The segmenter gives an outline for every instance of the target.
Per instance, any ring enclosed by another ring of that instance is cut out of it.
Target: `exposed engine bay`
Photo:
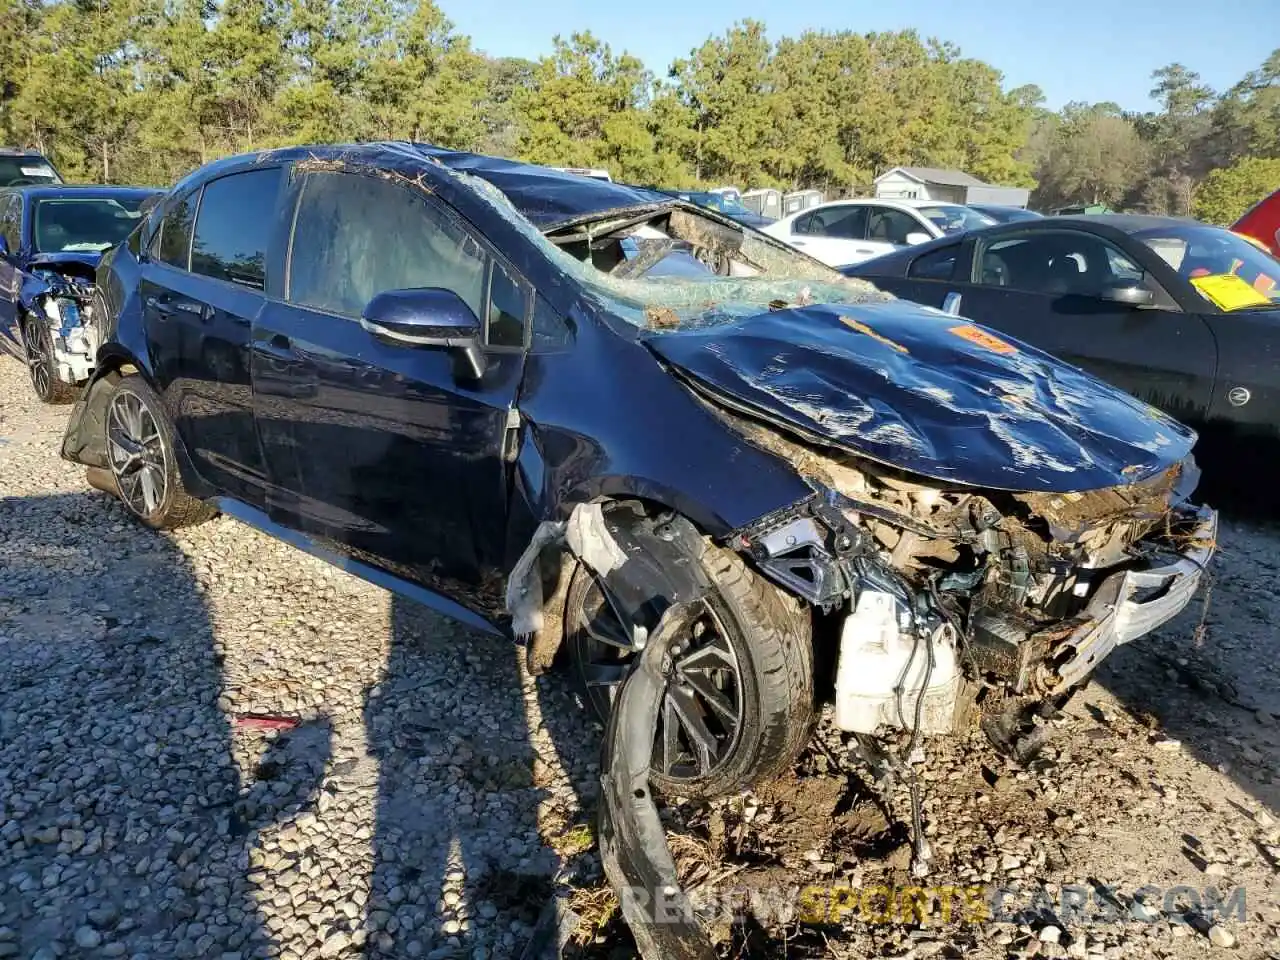
[[[950,732],[962,724],[984,689],[1045,699],[1083,680],[1112,648],[1156,627],[1183,608],[1199,578],[1161,571],[1166,564],[1196,574],[1212,553],[1216,531],[1215,515],[1184,503],[1196,480],[1194,465],[1183,462],[1140,484],[1079,493],[1027,493],[981,490],[926,481],[839,452],[818,452],[748,419],[720,412],[754,442],[784,455],[825,491],[810,501],[737,532],[734,546],[750,555],[762,571],[824,612],[845,610],[835,688],[837,725],[852,732],[872,734],[883,726],[928,734]]]
[[[49,329],[53,363],[58,379],[69,385],[77,385],[87,380],[93,372],[100,336],[95,316],[95,286],[92,276],[86,276],[71,269],[59,270],[33,269],[33,275],[45,283],[46,289],[33,295],[29,300],[28,323],[45,323]]]

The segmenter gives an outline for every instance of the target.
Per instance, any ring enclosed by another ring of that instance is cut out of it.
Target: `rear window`
[[[39,184],[62,183],[61,179],[46,160],[38,155],[25,157],[0,157],[0,187],[30,184]]]
[[[275,205],[281,174],[280,168],[269,168],[231,175],[214,180],[205,186],[196,224],[191,256],[191,272],[261,290],[265,288],[265,260],[270,234],[275,218]]]

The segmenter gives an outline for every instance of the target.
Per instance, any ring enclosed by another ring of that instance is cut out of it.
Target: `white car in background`
[[[869,198],[827,202],[785,217],[762,229],[766,233],[789,244],[830,265],[838,267],[858,263],[909,245],[923,243],[936,238],[996,224],[996,220],[962,204],[914,199],[873,199]]]

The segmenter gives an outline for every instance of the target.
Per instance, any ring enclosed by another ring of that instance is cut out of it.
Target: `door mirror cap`
[[[1151,306],[1155,301],[1154,293],[1147,287],[1138,283],[1130,284],[1109,286],[1102,291],[1100,298],[1106,301],[1130,306],[1139,307]]]
[[[464,363],[462,372],[473,380],[483,376],[485,365],[481,345],[482,327],[472,308],[453,291],[441,288],[410,288],[386,291],[378,294],[366,305],[360,320],[361,326],[369,333],[394,343],[423,348],[440,348],[454,351]]]
[[[907,245],[917,245],[925,243],[932,239],[927,233],[920,231],[913,231],[906,235],[905,240]]]

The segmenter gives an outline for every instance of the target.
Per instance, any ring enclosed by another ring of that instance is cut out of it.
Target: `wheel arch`
[[[60,452],[63,459],[92,468],[110,470],[105,445],[105,429],[107,404],[117,384],[129,376],[138,376],[155,392],[160,395],[149,367],[119,343],[109,341],[99,348],[93,373],[84,387],[69,417]],[[175,429],[173,433],[174,450],[184,486],[195,498],[206,499],[216,493],[196,472],[180,433]]]

